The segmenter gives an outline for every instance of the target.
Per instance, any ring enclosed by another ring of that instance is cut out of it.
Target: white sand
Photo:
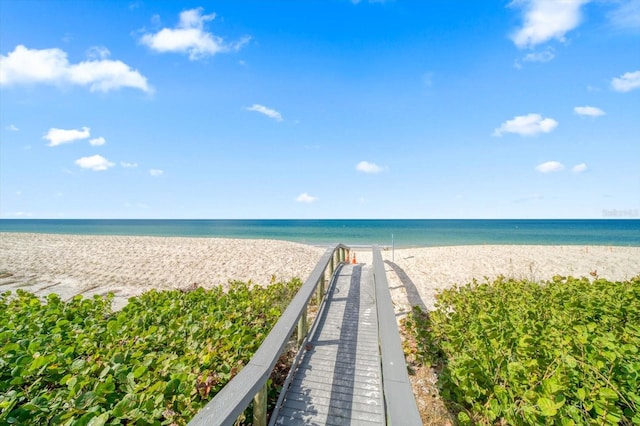
[[[395,250],[393,263],[390,249],[382,253],[386,264],[387,276],[396,307],[396,311],[404,312],[414,305],[420,305],[429,310],[434,309],[435,295],[443,289],[472,282],[474,278],[480,282],[484,282],[486,278],[492,280],[501,275],[510,278],[538,281],[551,280],[554,275],[593,278],[592,271],[599,277],[614,281],[625,280],[640,275],[640,247],[598,246],[482,245],[468,246],[436,247]]]
[[[13,274],[8,277],[0,278],[0,291],[22,288],[43,296],[54,291],[67,299],[76,294],[93,295],[112,291],[116,293],[115,307],[122,306],[128,298],[153,288],[158,289],[186,288],[197,285],[208,288],[218,285],[226,285],[229,280],[251,281],[261,285],[270,284],[273,275],[278,280],[288,280],[294,277],[305,279],[310,273],[325,249],[284,241],[205,238],[106,236],[0,233],[0,274]]]
[[[95,236],[40,234],[0,233],[0,276],[12,274],[0,279],[0,291],[24,288],[41,295],[56,292],[66,299],[76,294],[93,295],[114,291],[117,297],[114,305],[122,306],[127,298],[149,289],[185,288],[196,284],[206,288],[227,284],[229,280],[251,281],[266,286],[274,275],[279,281],[297,277],[306,279],[325,249],[296,243],[272,240],[260,240],[162,237]],[[628,279],[640,274],[640,247],[566,246],[455,246],[395,250],[393,262],[391,249],[382,252],[397,312],[405,312],[416,304],[432,310],[437,291],[454,285],[468,283],[474,278],[483,281],[485,277],[492,279],[499,275],[545,281],[555,275],[590,276],[590,272],[597,271],[598,276],[612,280]],[[357,249],[356,254],[358,263],[371,263],[371,250]]]

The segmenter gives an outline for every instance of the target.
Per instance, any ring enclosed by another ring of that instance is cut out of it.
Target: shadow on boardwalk
[[[372,268],[358,264],[341,267],[327,294],[326,303],[312,328],[300,362],[284,397],[283,403],[276,416],[275,424],[293,426],[358,424],[379,425],[385,424],[379,349],[377,313]]]
[[[399,278],[405,288],[407,296],[408,301],[412,307],[414,306],[418,306],[424,311],[426,310],[426,306],[419,293],[414,283],[402,268],[395,263],[388,260],[384,262],[389,265],[393,270]]]

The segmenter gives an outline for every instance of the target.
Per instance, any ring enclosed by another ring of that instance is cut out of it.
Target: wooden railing
[[[378,246],[373,246],[373,262],[376,297],[376,304],[378,315],[378,337],[381,357],[383,390],[386,416],[388,425],[422,425],[421,419],[409,379],[399,331],[386,275],[384,263]]]
[[[340,263],[349,260],[349,246],[339,244],[327,249],[312,272],[302,286],[281,317],[247,365],[189,422],[190,426],[232,425],[253,400],[253,426],[262,426],[267,424],[267,382],[275,365],[297,326],[297,344],[299,349],[308,332],[307,309],[309,302],[315,293],[319,303],[324,298],[327,273],[330,280]]]

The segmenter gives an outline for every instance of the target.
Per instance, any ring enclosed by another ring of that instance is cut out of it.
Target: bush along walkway
[[[500,278],[493,282],[474,283],[444,291],[439,295],[436,310],[427,314],[416,307],[404,325],[415,336],[416,344],[408,350],[425,364],[434,366],[439,373],[439,385],[442,396],[461,424],[548,424],[571,425],[602,424],[640,425],[640,277],[622,282],[556,276],[551,282],[536,283]]]

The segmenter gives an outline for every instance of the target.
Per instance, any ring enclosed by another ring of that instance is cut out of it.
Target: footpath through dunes
[[[115,236],[0,233],[0,292],[21,288],[41,296],[57,292],[65,301],[78,293],[88,297],[97,294],[115,293],[114,308],[121,308],[129,298],[151,289],[179,289],[197,286],[208,288],[219,285],[225,287],[231,279],[267,286],[273,279],[287,281],[295,277],[303,279],[309,274],[323,252],[323,248],[279,240],[165,237]]]
[[[397,288],[404,289],[407,305],[426,305],[418,288],[400,262],[396,263],[396,254],[405,256],[402,260],[414,258],[407,251],[387,252],[385,262],[378,248],[374,246],[372,254],[353,250],[359,262],[343,264],[334,272],[335,250],[346,250],[349,259],[349,248],[341,246],[325,254],[249,364],[189,423],[193,426],[208,425],[231,425],[253,399],[253,424],[266,424],[267,381],[297,321],[299,350],[272,415],[270,425],[415,424],[421,423],[416,397],[421,398],[421,392],[414,394],[407,373],[407,369],[396,322],[401,313],[394,309],[386,276],[389,271],[402,283]],[[597,247],[595,257],[581,254],[595,251],[593,247],[560,247],[550,251],[557,257],[533,260],[527,264],[528,275],[520,278],[542,281],[543,276],[536,276],[540,271],[544,273],[549,264],[556,265],[557,259],[575,258],[567,275],[587,271],[585,275],[598,276],[597,270],[583,269],[594,264],[603,266],[605,273],[614,272],[624,277],[638,274],[638,248],[616,250],[612,269],[608,269],[609,263],[599,263],[604,252],[615,253],[612,247]],[[331,277],[331,284],[310,333],[306,332],[306,308],[312,295],[324,287],[326,269]],[[496,247],[484,248],[485,255],[507,255],[517,247]],[[515,267],[497,274],[516,278]],[[576,261],[578,254],[587,259],[588,263]],[[363,259],[371,259],[373,266],[362,264]],[[456,265],[455,259],[447,259],[447,266]],[[528,253],[540,252],[534,248],[528,247]],[[486,257],[479,256],[480,261],[486,261]],[[487,279],[497,271],[492,270]],[[514,265],[511,257],[508,264]],[[560,268],[561,273],[568,270]]]
[[[278,360],[285,349],[297,323],[297,353],[281,391],[268,425],[352,425],[421,424],[420,416],[410,383],[400,337],[380,249],[374,245],[372,249],[373,264],[358,263],[348,247],[341,244],[327,249],[308,278],[251,360],[190,422],[191,426],[217,425],[228,426],[233,425],[253,399],[253,419],[251,424],[267,425],[267,395],[269,391],[269,378]],[[307,307],[314,295],[319,304],[319,310],[310,331],[307,325]]]
[[[364,424],[384,424],[385,418],[380,354],[378,343],[378,318],[372,265],[354,264],[342,267],[328,291],[325,307],[316,321],[295,374],[276,414],[275,425],[327,424],[354,421]]]

